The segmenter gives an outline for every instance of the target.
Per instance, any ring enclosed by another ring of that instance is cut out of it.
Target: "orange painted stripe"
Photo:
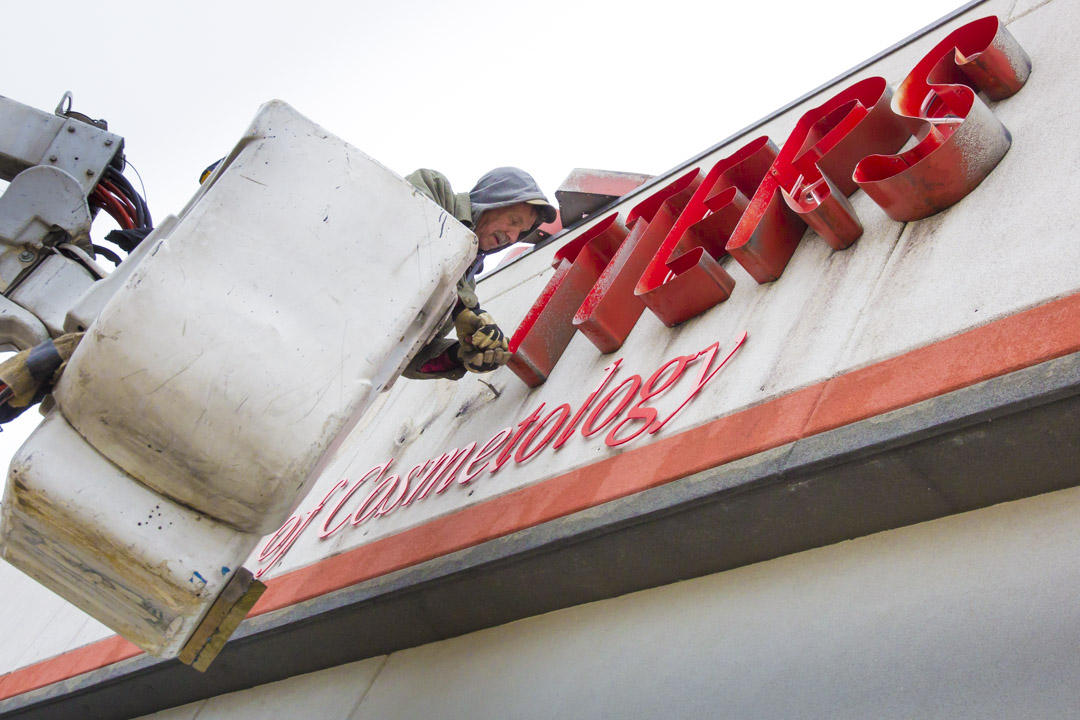
[[[826,383],[821,403],[803,435],[808,436],[881,414],[1080,350],[1080,293],[999,320],[913,351],[837,377]]]
[[[671,437],[620,454],[318,562],[272,579],[251,615],[270,612],[656,486],[813,435],[872,417],[1080,350],[1080,298],[1078,294],[1000,320],[713,421]]]
[[[283,608],[411,566],[794,441],[872,417],[1080,350],[1080,293],[990,323],[933,344],[817,384],[669,437],[457,512],[268,580],[268,589],[252,611],[253,616]],[[84,673],[139,653],[135,646],[115,636],[0,677],[0,700]]]
[[[370,579],[653,487],[690,474],[796,440],[800,429],[807,423],[821,390],[813,387],[721,419],[692,431],[668,438],[468,508],[269,580],[267,591],[253,609],[251,615],[274,611]]]
[[[142,654],[142,650],[122,637],[115,635],[0,676],[0,699],[6,699]]]

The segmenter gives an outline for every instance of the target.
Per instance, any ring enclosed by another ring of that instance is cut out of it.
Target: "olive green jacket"
[[[468,193],[454,193],[448,179],[441,173],[427,169],[420,169],[410,174],[405,178],[425,195],[442,207],[467,228],[472,229],[472,209]],[[443,373],[422,373],[418,370],[423,364],[445,352],[456,344],[456,340],[443,336],[450,332],[453,327],[452,319],[448,319],[439,330],[435,339],[422,348],[408,365],[403,373],[404,377],[414,379],[427,379],[440,378],[458,380],[466,374],[466,369],[462,366]],[[476,308],[478,304],[475,280],[468,271],[458,280],[457,293],[461,301],[470,308]]]
[[[419,169],[404,178],[412,184],[425,195],[442,207],[467,228],[472,229],[472,210],[469,193],[454,193],[448,179],[441,173],[428,169]],[[466,272],[458,282],[457,291],[462,302],[469,308],[476,308],[478,304],[475,279],[470,272]]]

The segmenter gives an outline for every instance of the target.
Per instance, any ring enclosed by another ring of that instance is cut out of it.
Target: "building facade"
[[[585,717],[1073,717],[1078,710],[1080,551],[1080,215],[1070,181],[1080,158],[1074,98],[1080,6],[1070,0],[989,0],[970,4],[924,32],[588,216],[480,282],[481,303],[507,328],[518,327],[516,366],[450,383],[399,380],[345,442],[310,495],[248,562],[269,588],[207,673],[148,656],[5,565],[0,717],[202,718]],[[1013,46],[996,44],[1004,27],[1031,60],[1031,72],[1008,97],[969,103],[941,83],[939,46],[959,30],[964,64],[999,48],[1008,68],[1022,65]],[[878,77],[932,118],[942,149],[923,145],[925,132],[879,111],[889,100]],[[910,180],[905,163],[866,158],[917,149],[955,155],[937,171]],[[968,182],[944,210],[919,217],[919,203]],[[831,171],[833,161],[847,172],[819,184],[805,163]],[[921,74],[931,81],[920,95],[904,79]],[[732,254],[707,245],[719,232]],[[905,189],[871,187],[908,177]]]

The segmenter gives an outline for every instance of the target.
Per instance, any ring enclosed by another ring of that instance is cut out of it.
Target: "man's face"
[[[514,205],[494,209],[484,212],[474,230],[481,251],[488,252],[516,243],[521,235],[528,232],[537,220],[537,210],[530,204],[522,202]]]

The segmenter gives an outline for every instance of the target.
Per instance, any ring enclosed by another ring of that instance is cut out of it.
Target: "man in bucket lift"
[[[519,168],[501,167],[485,173],[469,193],[455,194],[445,176],[433,170],[420,169],[405,178],[477,235],[478,256],[457,284],[458,297],[447,321],[434,340],[422,348],[403,373],[404,377],[415,379],[441,378],[459,380],[466,372],[487,373],[506,363],[511,356],[506,337],[490,315],[479,306],[476,291],[476,275],[482,270],[485,256],[501,250],[527,235],[544,222],[554,222],[557,211],[547,200],[532,177]],[[453,327],[456,337],[445,337]]]
[[[511,357],[507,339],[490,314],[479,307],[476,290],[476,276],[483,268],[485,257],[509,246],[530,233],[542,223],[555,221],[557,213],[531,176],[520,168],[500,167],[485,173],[469,193],[454,193],[448,179],[441,173],[428,169],[417,170],[405,178],[421,192],[434,201],[465,226],[473,230],[478,240],[478,255],[457,284],[457,299],[447,321],[439,330],[435,339],[422,348],[403,371],[402,376],[413,379],[461,379],[467,372],[488,373],[505,364]],[[222,160],[217,160],[202,172],[199,182],[204,183]],[[457,338],[445,337],[452,327]]]

